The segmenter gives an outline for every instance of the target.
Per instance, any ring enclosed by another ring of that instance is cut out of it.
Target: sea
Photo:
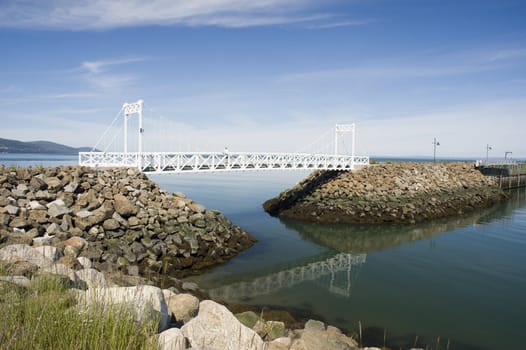
[[[211,209],[218,209],[235,224],[250,232],[259,242],[228,262],[187,279],[197,283],[215,298],[229,303],[250,305],[257,310],[283,309],[295,314],[307,315],[356,334],[361,345],[389,346],[396,349],[416,346],[432,349],[488,350],[497,349],[526,349],[526,189],[510,190],[510,199],[493,207],[462,216],[412,225],[329,225],[279,219],[264,212],[262,203],[290,187],[309,174],[305,171],[267,171],[260,172],[154,175],[148,176],[162,188],[172,192],[178,191]],[[78,157],[35,154],[0,154],[0,164],[11,166],[42,166],[75,165]]]

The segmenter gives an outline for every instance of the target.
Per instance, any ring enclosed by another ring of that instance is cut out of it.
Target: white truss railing
[[[236,153],[214,152],[198,152],[194,153],[180,152],[171,153],[165,152],[127,152],[79,152],[79,165],[93,167],[136,167],[146,173],[167,173],[241,171],[274,170],[297,170],[301,169],[338,170],[354,170],[358,167],[369,165],[369,156],[326,155],[295,153],[254,153],[242,152]]]
[[[216,300],[232,301],[254,296],[272,293],[284,288],[288,288],[306,281],[313,281],[328,275],[331,277],[329,283],[329,291],[333,293],[343,295],[349,298],[351,290],[351,276],[352,266],[360,265],[366,263],[366,254],[360,254],[356,255],[345,253],[340,253],[326,260],[315,262],[270,274],[262,277],[258,277],[250,281],[239,282],[232,284],[209,290],[210,295]],[[347,272],[346,277],[347,286],[344,288],[338,288],[335,284],[335,274],[340,272]]]

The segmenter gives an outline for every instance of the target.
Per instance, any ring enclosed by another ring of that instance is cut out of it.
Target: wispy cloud
[[[121,65],[130,63],[139,62],[146,60],[146,58],[142,57],[129,57],[131,58],[112,59],[108,60],[88,61],[84,61],[79,68],[80,69],[86,70],[93,74],[98,74],[103,72],[107,68],[111,66]]]
[[[515,48],[516,49],[511,49],[499,50],[498,52],[494,53],[491,55],[489,60],[493,62],[495,61],[512,59],[521,58],[526,58],[526,49],[522,48],[519,49]]]
[[[82,78],[90,84],[103,89],[110,89],[128,85],[134,82],[136,79],[135,75],[128,73],[115,73],[111,71],[111,67],[112,67],[145,61],[148,58],[142,57],[130,57],[126,58],[108,59],[103,60],[87,61],[82,62],[81,65],[73,70],[81,72]]]
[[[482,50],[478,49],[455,52],[448,51],[442,54],[436,51],[397,57],[391,57],[387,60],[377,60],[373,62],[361,63],[354,63],[349,66],[285,74],[276,80],[279,82],[314,81],[342,79],[393,79],[400,78],[405,79],[449,77],[484,72],[496,71],[506,67],[515,60],[526,57],[526,49],[512,47],[507,49]]]
[[[357,26],[364,25],[370,23],[370,21],[362,20],[346,20],[342,21],[336,21],[327,23],[317,24],[311,25],[307,27],[310,29],[327,29],[343,27]]]
[[[22,2],[15,0],[8,0],[0,4],[0,27],[23,28],[37,28],[83,30],[96,30],[143,25],[174,25],[197,26],[245,27],[281,24],[306,23],[324,28],[362,24],[358,21],[347,21],[339,16],[318,12],[319,3],[313,0],[185,0],[79,0],[75,1],[65,0],[29,0]],[[337,22],[331,23],[336,18],[340,18]]]

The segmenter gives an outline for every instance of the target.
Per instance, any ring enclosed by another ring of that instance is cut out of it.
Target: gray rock
[[[242,325],[226,307],[209,300],[205,300],[200,303],[198,316],[194,318],[184,325],[181,330],[183,334],[189,340],[191,347],[211,347],[221,349],[231,349],[262,350],[266,349],[266,345],[260,337],[252,330]]]
[[[158,331],[161,332],[168,328],[171,317],[171,314],[167,306],[161,289],[157,287],[145,285],[139,285],[141,286],[129,287],[90,288],[85,292],[78,295],[79,304],[87,305],[96,304],[103,306],[114,305],[123,305],[129,310],[134,313],[135,317],[138,322],[146,322],[152,320],[159,319]]]
[[[268,350],[289,350],[291,345],[292,345],[292,340],[288,337],[280,337],[268,343]]]
[[[35,176],[31,178],[30,182],[30,186],[34,191],[45,190],[47,187],[47,185],[44,180],[39,177]]]
[[[77,189],[79,185],[75,182],[70,182],[69,184],[64,187],[64,192],[69,193],[74,193]]]
[[[54,275],[58,275],[68,277],[70,280],[72,285],[76,285],[78,281],[78,278],[74,270],[67,266],[61,263],[55,263],[49,266],[44,266],[39,269],[40,274],[41,273],[45,273]]]
[[[323,322],[316,320],[309,319],[305,324],[304,328],[307,329],[311,329],[325,331],[325,325]]]
[[[39,201],[34,200],[32,201],[30,201],[28,205],[28,208],[32,210],[46,210],[46,207],[38,202]]]
[[[16,198],[25,198],[28,191],[26,186],[26,188],[17,188],[12,190],[12,195]]]
[[[51,200],[55,198],[55,195],[54,195],[50,193],[46,190],[40,190],[35,193],[35,199],[38,200]]]
[[[50,236],[46,233],[45,235],[41,237],[37,237],[33,238],[33,246],[41,246],[50,245],[54,236]]]
[[[76,271],[76,274],[79,280],[85,282],[88,288],[97,288],[108,287],[108,283],[104,274],[92,268],[87,268]]]
[[[26,287],[26,288],[30,286],[30,279],[24,276],[0,276],[0,282],[6,282],[17,285],[22,287]]]
[[[40,252],[32,247],[28,245],[22,244],[16,244],[12,245],[6,246],[0,249],[0,259],[8,262],[12,262],[25,261],[38,266],[49,266],[53,264],[52,260],[46,257]]]
[[[75,215],[80,218],[85,218],[89,217],[93,215],[93,213],[87,210],[80,210],[82,211],[78,211]]]
[[[61,231],[60,226],[55,223],[52,223],[47,227],[46,232],[49,235],[51,235]]]
[[[158,336],[158,342],[159,350],[183,350],[187,349],[186,344],[186,340],[182,332],[179,328],[171,328],[161,332]]]
[[[182,284],[182,288],[183,290],[192,291],[196,291],[200,288],[199,287],[196,283],[192,282],[185,282]]]
[[[133,276],[139,276],[139,267],[136,265],[129,265],[126,267],[128,275]]]
[[[6,206],[5,207],[6,211],[11,215],[17,215],[19,211],[19,207],[10,204]]]
[[[93,265],[90,259],[86,257],[80,256],[78,258],[77,256],[77,261],[85,268],[83,269],[88,269],[92,268]]]
[[[47,205],[48,209],[48,210],[47,214],[51,217],[62,217],[63,215],[71,213],[71,209],[68,208],[65,203],[62,199],[58,199],[52,202],[51,202]]]
[[[41,253],[44,257],[50,259],[53,263],[61,258],[62,254],[59,249],[53,246],[45,245],[41,246],[35,247],[33,249]]]

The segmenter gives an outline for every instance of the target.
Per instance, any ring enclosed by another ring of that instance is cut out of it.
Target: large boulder
[[[87,268],[76,271],[77,278],[82,281],[86,284],[88,288],[99,288],[108,287],[108,283],[104,274],[95,269],[91,268]]]
[[[61,199],[57,199],[47,205],[48,209],[48,210],[47,214],[51,217],[62,217],[63,215],[71,213],[71,209],[68,208],[65,202]]]
[[[116,194],[114,197],[115,204],[114,205],[115,209],[119,215],[123,216],[124,217],[129,217],[138,213],[138,208],[125,196],[121,194]]]
[[[40,267],[46,266],[50,266],[53,264],[53,260],[51,258],[47,257],[41,252],[34,248],[28,245],[24,244],[15,244],[7,246],[0,249],[0,260],[8,262],[18,262],[25,261]]]
[[[196,316],[199,306],[199,299],[191,294],[182,293],[180,294],[174,294],[165,299],[170,310],[177,321],[186,323]]]
[[[168,328],[170,323],[171,315],[160,288],[147,285],[138,285],[140,286],[128,287],[92,288],[78,295],[79,303],[84,303],[90,305],[94,303],[103,307],[113,305],[119,307],[123,307],[134,314],[137,322],[145,322],[158,319],[158,330],[161,332]]]
[[[291,350],[316,350],[320,349],[333,350],[353,350],[358,348],[358,344],[355,340],[344,335],[336,327],[331,327],[325,328],[325,324],[319,321],[309,320],[306,324],[304,329],[294,331],[294,339],[290,347]]]
[[[263,341],[254,331],[241,324],[231,312],[224,306],[209,300],[205,300],[200,303],[198,316],[194,318],[184,325],[181,330],[183,334],[189,340],[191,347],[208,347],[229,350],[235,350],[240,349],[253,350],[266,349],[267,345]]]
[[[158,342],[159,350],[183,350],[187,349],[186,345],[186,341],[184,336],[179,328],[171,328],[166,330],[159,334],[158,338]]]

